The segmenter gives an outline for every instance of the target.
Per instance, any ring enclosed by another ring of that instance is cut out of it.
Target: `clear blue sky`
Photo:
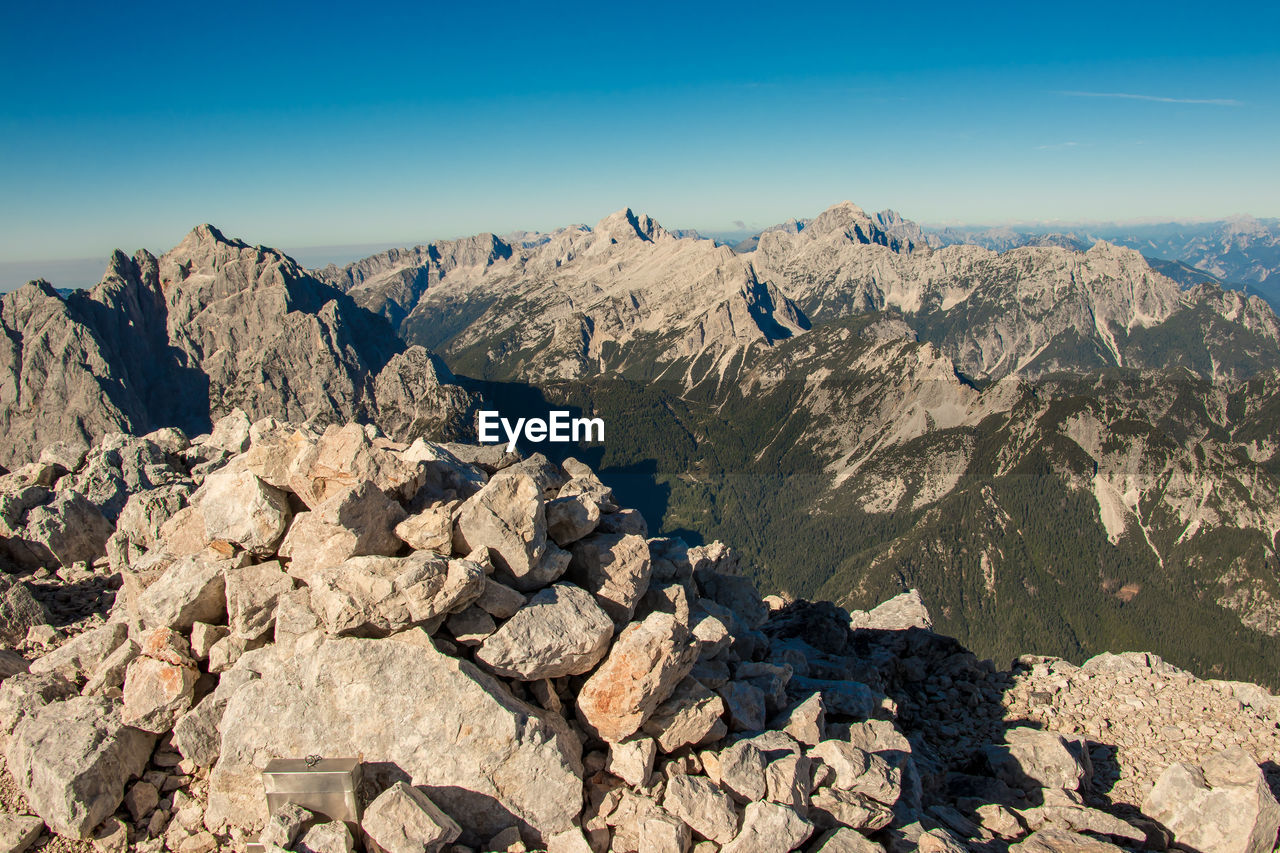
[[[550,3],[298,5],[10,3],[0,33],[0,262],[99,256],[113,247],[166,249],[202,220],[253,242],[282,246],[393,242],[592,221],[624,205],[650,213],[668,226],[725,229],[811,215],[842,198],[928,222],[1216,217],[1236,212],[1280,215],[1280,13],[1273,4],[1044,4],[1019,3],[584,4]]]

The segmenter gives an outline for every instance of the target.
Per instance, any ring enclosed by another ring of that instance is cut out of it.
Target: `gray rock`
[[[0,641],[16,644],[22,642],[33,627],[47,624],[49,616],[44,607],[33,597],[29,588],[25,583],[11,580],[7,575],[0,574]]]
[[[869,611],[855,611],[851,613],[850,627],[854,629],[864,629],[882,631],[903,631],[912,628],[931,629],[933,624],[931,617],[923,602],[918,590],[912,589],[886,601]]]
[[[16,674],[29,671],[30,662],[20,654],[8,649],[0,649],[0,681]]]
[[[704,777],[679,775],[671,777],[666,786],[661,806],[668,812],[682,820],[702,836],[721,844],[733,840],[738,831],[738,816],[732,800],[713,783]]]
[[[74,838],[87,838],[95,827],[118,808],[123,799],[125,783],[144,769],[154,743],[154,736],[122,724],[120,701],[102,697],[74,697],[40,709],[19,723],[9,741],[6,757],[12,777],[34,810],[54,832]]]
[[[1178,846],[1210,853],[1265,853],[1274,847],[1280,823],[1280,808],[1254,758],[1239,748],[1214,753],[1199,767],[1176,761],[1163,772],[1143,803],[1143,813],[1170,829]]]
[[[279,549],[280,556],[290,559],[290,573],[305,580],[313,570],[335,565],[353,556],[394,556],[402,550],[404,544],[394,530],[406,517],[404,509],[395,501],[388,497],[371,481],[365,481],[322,502],[313,511],[299,514],[294,520]]]
[[[802,755],[791,755],[770,762],[765,773],[767,793],[766,800],[789,806],[802,815],[806,813],[809,806],[813,772],[810,759]]]
[[[647,544],[643,538],[631,535],[597,534],[573,543],[571,548],[572,558],[568,571],[569,578],[592,594],[620,630],[630,621],[636,607],[648,588],[652,568]]]
[[[670,753],[687,746],[714,742],[725,736],[729,730],[722,719],[725,709],[722,699],[692,677],[687,677],[680,682],[669,698],[659,705],[643,725],[643,730],[653,736],[662,752]]]
[[[624,740],[609,744],[606,770],[622,779],[634,787],[646,787],[653,769],[657,751],[656,743],[653,738],[643,735],[636,735]]]
[[[44,829],[44,822],[39,818],[26,815],[12,814],[0,814],[0,851],[7,853],[23,853],[31,847]]]
[[[815,693],[786,712],[774,723],[801,743],[811,746],[818,744],[825,737],[825,710],[821,693]]]
[[[117,521],[116,531],[124,536],[132,543],[144,549],[154,546],[161,538],[161,527],[178,512],[187,506],[189,497],[194,487],[188,483],[176,483],[130,495]]]
[[[457,643],[466,646],[478,646],[497,631],[497,626],[492,616],[477,606],[473,605],[460,612],[451,615],[446,619],[445,626]]]
[[[5,680],[0,686],[0,741],[7,743],[8,738],[21,721],[47,705],[66,699],[77,694],[76,685],[61,674],[54,673],[19,673]]]
[[[294,579],[281,568],[278,560],[242,567],[227,567],[224,571],[229,626],[233,634],[247,640],[256,640],[271,630],[274,624],[278,598],[294,590]]]
[[[330,634],[373,636],[385,635],[464,609],[475,601],[483,591],[485,575],[482,567],[467,560],[450,560],[431,552],[418,551],[405,558],[375,557],[354,557],[337,566],[318,570],[309,579],[311,607]]]
[[[314,825],[308,829],[297,843],[295,850],[299,853],[354,853],[354,842],[349,828],[342,821],[333,821]]]
[[[722,784],[738,796],[743,803],[765,799],[767,791],[766,771],[768,760],[758,746],[749,740],[744,740],[736,743],[720,751],[719,756],[720,776]]]
[[[131,639],[127,639],[95,668],[83,688],[84,695],[99,695],[123,688],[128,666],[136,659],[140,651],[139,645]]]
[[[690,671],[698,651],[698,644],[685,627],[668,614],[654,612],[640,622],[631,624],[619,634],[607,657],[582,686],[576,701],[578,717],[587,729],[606,741],[617,741],[634,734],[655,709],[668,698],[677,685]]]
[[[545,512],[541,490],[535,480],[526,471],[510,467],[498,473],[480,490],[460,506],[455,523],[453,548],[456,553],[467,553],[483,547],[489,549],[502,581],[522,591],[533,591],[553,582],[563,574],[571,557],[547,538]]]
[[[604,658],[613,635],[613,623],[588,592],[570,584],[555,584],[534,595],[526,605],[483,642],[475,658],[499,675],[528,681],[587,673]]]
[[[53,651],[32,662],[29,670],[34,673],[45,673],[56,672],[73,681],[84,680],[94,673],[128,638],[128,628],[124,623],[112,622],[84,632]]]
[[[435,504],[411,516],[407,517],[395,526],[394,533],[398,538],[415,550],[429,550],[448,555],[451,549],[453,534],[453,511],[461,502],[450,501]]]
[[[225,622],[226,604],[224,569],[228,564],[205,553],[179,559],[167,568],[159,578],[142,592],[137,601],[137,613],[149,626],[189,629],[196,622],[214,623]]]
[[[377,796],[364,812],[361,823],[370,850],[376,853],[436,853],[457,839],[461,833],[460,826],[429,799],[420,789],[398,782]]]
[[[749,683],[741,681],[731,681],[716,691],[724,702],[731,731],[747,732],[759,731],[764,728],[766,716],[765,695],[763,691]]]
[[[503,683],[469,663],[441,654],[421,632],[413,631],[385,640],[327,638],[283,661],[269,653],[254,653],[262,677],[239,689],[230,700],[222,721],[222,754],[211,776],[207,825],[258,825],[264,820],[259,771],[267,758],[313,754],[362,755],[366,766],[395,766],[450,814],[465,815],[469,829],[490,834],[517,822],[538,835],[566,831],[581,808],[580,744],[561,718],[515,699]]]
[[[1049,827],[1035,832],[1020,842],[1009,847],[1010,853],[1123,853],[1124,849],[1113,844],[1058,827]],[[966,849],[962,845],[955,844],[949,849],[962,850]]]
[[[1005,744],[990,745],[984,748],[985,757],[997,777],[1011,786],[1025,790],[1044,787],[1077,790],[1086,776],[1085,767],[1060,734],[1028,728],[1012,728],[1004,733]]]
[[[223,674],[216,689],[204,698],[193,708],[177,720],[173,728],[172,743],[182,756],[200,767],[211,767],[219,758],[221,747],[221,721],[231,697],[243,686],[259,676],[245,666],[229,670]]]
[[[266,845],[274,845],[281,848],[288,849],[292,847],[306,825],[315,820],[315,814],[292,802],[286,802],[279,806],[270,817],[259,836],[259,843]]]
[[[545,510],[546,514],[548,534],[557,545],[565,547],[590,534],[595,530],[601,518],[598,504],[579,495],[555,499],[547,502]]]
[[[527,600],[524,594],[490,578],[486,578],[483,591],[475,604],[494,617],[500,619],[512,618],[525,604]]]
[[[200,512],[210,538],[229,541],[259,556],[272,555],[285,534],[292,516],[287,497],[283,491],[264,482],[241,464],[228,466],[206,477],[202,485],[191,497],[191,502]]]
[[[107,540],[114,531],[112,524],[86,497],[75,491],[60,492],[49,504],[35,507],[27,513],[23,538],[26,544],[45,566],[52,567],[83,561],[91,562],[104,555]]]
[[[863,750],[843,741],[828,740],[820,743],[809,750],[808,755],[819,760],[834,773],[833,788],[864,794],[884,804],[894,805],[902,795],[903,782],[901,769],[892,765],[883,757]]]
[[[235,408],[215,422],[205,444],[225,451],[235,456],[244,452],[250,448],[250,421],[245,411],[239,408]]]
[[[831,788],[820,788],[812,795],[810,816],[817,825],[827,828],[841,825],[869,833],[889,826],[894,817],[892,810],[886,805],[861,793]]]
[[[754,802],[747,805],[743,819],[741,831],[733,840],[721,848],[722,853],[784,853],[798,848],[813,832],[813,825],[790,807],[768,802]]]
[[[826,833],[814,843],[813,849],[814,853],[884,853],[884,847],[859,833],[846,827],[839,827]]]
[[[359,423],[349,423],[344,426],[330,425],[315,442],[304,442],[290,464],[288,486],[310,509],[315,510],[324,502],[342,493],[356,488],[366,481],[371,482],[392,500],[409,501],[425,482],[425,464],[405,460],[383,440],[374,441]]]

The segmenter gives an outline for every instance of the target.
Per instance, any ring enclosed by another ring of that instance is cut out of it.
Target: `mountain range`
[[[691,541],[734,540],[764,587],[863,608],[911,586],[923,590],[941,628],[990,657],[1030,651],[1077,659],[1108,649],[1147,648],[1195,671],[1273,682],[1280,653],[1280,456],[1275,435],[1280,403],[1280,322],[1265,300],[1207,277],[1190,281],[1113,242],[1024,235],[992,249],[976,237],[948,242],[891,212],[872,214],[844,202],[808,220],[794,220],[733,246],[670,232],[647,216],[622,210],[595,224],[503,239],[490,234],[387,251],[348,265],[307,271],[279,252],[230,239],[204,225],[163,256],[116,254],[101,285],[66,297],[37,282],[0,299],[0,415],[7,466],[52,441],[175,425],[195,431],[232,408],[321,424],[353,418],[375,422],[400,439],[465,435],[478,399],[513,413],[563,406],[604,418],[609,431],[602,447],[523,447],[583,459],[656,527]]]

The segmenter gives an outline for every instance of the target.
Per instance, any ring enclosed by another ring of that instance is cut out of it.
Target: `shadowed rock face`
[[[29,461],[40,446],[66,440],[87,442],[112,431],[142,433],[163,426],[178,426],[193,434],[207,430],[211,421],[239,406],[255,418],[268,414],[321,425],[355,419],[376,421],[380,402],[389,413],[387,431],[401,437],[464,435],[471,397],[451,384],[452,376],[440,362],[419,348],[405,349],[383,319],[370,313],[278,252],[225,237],[212,226],[201,225],[159,259],[142,250],[132,258],[116,252],[100,285],[63,299],[47,282],[36,282],[0,298],[0,460],[7,464]]]

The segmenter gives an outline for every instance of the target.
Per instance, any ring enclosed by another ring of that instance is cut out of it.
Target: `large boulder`
[[[48,624],[48,614],[42,604],[35,600],[30,589],[25,583],[12,580],[9,576],[0,574],[0,641],[15,644],[23,641],[32,626]]]
[[[289,449],[296,452],[288,466],[288,486],[312,511],[336,495],[356,488],[369,480],[389,497],[398,500],[410,500],[425,481],[425,465],[407,461],[382,442],[371,439],[360,424],[352,423],[344,426],[329,426],[317,440],[290,441]]]
[[[225,621],[226,607],[226,586],[224,569],[231,564],[206,551],[176,560],[138,595],[136,605],[137,615],[150,626],[190,629],[195,622],[215,624]]]
[[[648,589],[652,569],[647,542],[641,537],[633,535],[597,534],[574,543],[571,548],[572,558],[568,572],[570,579],[593,594],[600,605],[613,619],[617,627],[622,628],[630,621],[638,603]]]
[[[479,491],[462,504],[455,521],[453,547],[457,553],[468,553],[480,548],[488,548],[503,581],[522,591],[534,591],[560,578],[572,557],[548,539],[542,490],[535,479],[522,468],[508,468],[498,473]]]
[[[266,819],[266,809],[259,774],[268,759],[313,754],[362,756],[369,776],[385,775],[383,782],[410,781],[450,815],[465,816],[467,827],[486,838],[515,823],[538,837],[567,831],[582,806],[581,745],[562,718],[516,699],[503,683],[469,663],[440,653],[422,632],[412,631],[387,640],[327,638],[281,662],[274,654],[249,653],[262,676],[237,690],[223,715],[221,755],[211,777],[207,823],[258,826]]]
[[[587,729],[606,741],[615,742],[634,734],[691,670],[700,646],[685,626],[670,614],[654,612],[640,622],[633,623],[621,632],[605,660],[583,685],[577,698],[578,717]]]
[[[416,552],[405,558],[377,557],[353,557],[339,565],[314,572],[309,579],[311,606],[329,634],[382,636],[462,610],[478,599],[484,589],[485,575],[483,567],[468,560],[446,558],[431,552]]]
[[[352,556],[395,556],[405,545],[395,533],[395,528],[406,516],[404,509],[395,501],[387,497],[372,481],[366,481],[347,491],[341,491],[323,502],[312,511],[297,514],[279,549],[280,556],[290,559],[290,571],[303,579],[313,570],[335,565]]]
[[[570,584],[556,584],[538,593],[495,632],[485,639],[476,653],[477,660],[499,675],[528,681],[587,673],[606,655],[613,633],[613,623],[588,592]]]
[[[362,818],[361,827],[366,837],[366,846],[374,853],[436,853],[457,839],[461,832],[459,825],[439,808],[420,789],[398,782],[379,795],[370,803]]]
[[[1171,831],[1178,846],[1207,853],[1268,853],[1275,845],[1280,823],[1280,808],[1256,762],[1247,752],[1236,748],[1214,754],[1199,767],[1180,762],[1173,763],[1162,773],[1143,805],[1143,812]]]
[[[1086,775],[1085,767],[1075,751],[1070,748],[1064,738],[1057,733],[1028,728],[1012,728],[1004,733],[1005,744],[988,745],[984,750],[987,760],[997,777],[1009,785],[1027,791],[1042,788],[1078,789]]]
[[[103,697],[75,697],[43,707],[19,723],[10,739],[6,755],[9,771],[33,809],[54,832],[75,838],[85,838],[122,803],[126,781],[144,770],[154,743],[154,736],[122,724],[120,700]]]
[[[92,561],[105,554],[106,541],[114,531],[113,525],[94,504],[77,492],[69,491],[60,493],[48,504],[31,509],[26,518],[27,523],[24,538],[27,545],[46,566],[70,565],[80,561]]]
[[[29,668],[34,674],[56,672],[73,681],[86,679],[119,647],[128,639],[128,626],[120,622],[112,622],[84,632],[33,662]]]
[[[273,553],[287,529],[292,516],[287,496],[283,491],[266,483],[241,464],[228,466],[207,476],[201,486],[191,497],[191,503],[199,510],[210,538],[229,541],[255,554],[268,556]]]

